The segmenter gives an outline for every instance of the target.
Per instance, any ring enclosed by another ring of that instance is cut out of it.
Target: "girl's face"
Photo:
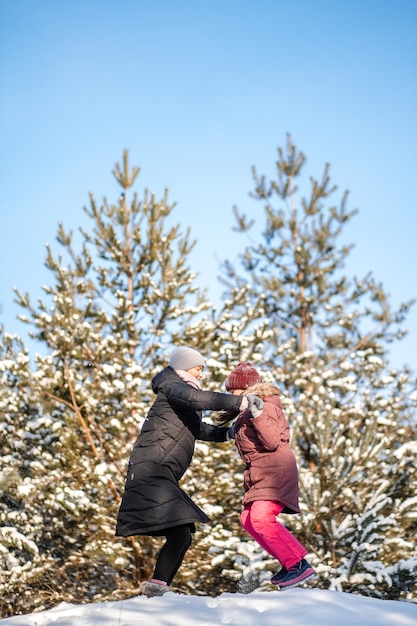
[[[231,393],[233,395],[239,395],[239,396],[243,394],[244,390],[236,389],[234,390],[232,390]]]
[[[201,380],[203,377],[203,366],[197,366],[188,370],[188,372],[198,380]]]

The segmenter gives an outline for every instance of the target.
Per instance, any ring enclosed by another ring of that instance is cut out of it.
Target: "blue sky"
[[[13,302],[13,285],[37,298],[51,277],[44,266],[45,243],[54,243],[58,221],[72,229],[89,223],[82,209],[91,190],[97,199],[117,200],[120,191],[110,172],[128,147],[132,164],[142,167],[136,189],[141,197],[145,187],[161,196],[168,186],[170,200],[177,203],[174,216],[198,242],[191,261],[212,301],[222,293],[217,281],[219,261],[236,257],[244,241],[232,233],[234,203],[249,214],[257,205],[247,197],[252,188],[251,165],[272,178],[278,147],[285,144],[287,132],[307,157],[306,173],[320,178],[326,161],[331,164],[330,175],[341,192],[350,189],[349,207],[360,211],[344,231],[344,241],[356,244],[346,269],[348,275],[373,273],[390,295],[393,306],[417,296],[417,216],[415,191],[417,144],[417,2],[413,0],[251,0],[35,0],[0,0],[0,183],[1,187],[0,272],[0,322],[6,330],[26,338],[24,326],[15,317],[21,311]],[[392,350],[392,365],[407,364],[417,371],[417,307],[413,309],[406,325],[411,334]]]

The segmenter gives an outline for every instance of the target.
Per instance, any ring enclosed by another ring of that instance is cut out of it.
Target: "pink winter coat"
[[[264,402],[263,413],[254,419],[248,410],[241,412],[235,424],[235,442],[239,453],[246,465],[244,476],[244,485],[245,493],[242,504],[246,505],[256,500],[268,500],[277,501],[284,505],[283,513],[299,513],[298,473],[295,456],[289,445],[290,433],[290,428],[282,408],[279,389],[270,383],[260,383],[250,388],[247,392],[253,393],[262,398]]]

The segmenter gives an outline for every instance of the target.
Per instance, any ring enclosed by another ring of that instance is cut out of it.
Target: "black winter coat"
[[[150,410],[132,450],[130,458],[125,487],[118,515],[116,531],[116,536],[149,535],[164,535],[164,529],[197,521],[208,522],[209,518],[179,487],[178,482],[189,466],[193,456],[196,439],[207,441],[225,441],[228,428],[215,426],[202,421],[201,410],[229,410],[238,413],[242,398],[228,394],[198,390],[184,382],[171,367],[167,367],[153,378],[152,387],[157,397]]]

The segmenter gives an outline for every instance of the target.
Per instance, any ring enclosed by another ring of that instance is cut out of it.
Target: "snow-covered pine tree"
[[[415,549],[417,506],[415,495],[416,473],[416,448],[407,444],[416,438],[416,426],[413,416],[416,404],[416,382],[411,371],[391,368],[389,364],[389,344],[405,335],[403,324],[411,301],[392,311],[387,294],[370,273],[363,278],[349,278],[343,270],[352,246],[340,244],[342,230],[356,212],[347,210],[348,193],[344,193],[336,206],[330,202],[338,188],[331,185],[328,164],[320,180],[310,179],[309,185],[302,177],[306,157],[295,148],[288,135],[286,149],[279,149],[275,180],[269,181],[253,169],[255,187],[252,197],[264,205],[249,218],[235,207],[238,230],[251,235],[237,265],[228,260],[223,267],[229,320],[239,320],[241,336],[235,350],[235,360],[250,357],[281,385],[285,407],[293,430],[293,444],[299,460],[302,516],[288,518],[287,522],[312,552],[312,559],[319,573],[318,585],[393,598],[409,598],[417,580]],[[306,195],[301,195],[298,184],[311,187]]]
[[[25,457],[31,469],[24,498],[19,499],[19,520],[12,512],[20,482],[9,482],[4,494],[3,524],[13,526],[16,533],[25,534],[20,519],[36,516],[36,530],[29,536],[39,563],[38,575],[28,582],[16,575],[6,591],[13,598],[14,612],[32,610],[36,606],[50,606],[61,600],[85,601],[107,597],[133,588],[152,571],[157,545],[148,538],[120,540],[114,538],[116,516],[131,447],[153,399],[150,383],[152,376],[164,366],[173,342],[192,321],[208,308],[203,294],[194,284],[195,275],[187,265],[187,257],[193,245],[188,231],[183,236],[178,225],[171,226],[173,205],[168,203],[167,192],[160,201],[146,191],[141,202],[135,193],[129,198],[139,170],[129,168],[128,155],[125,151],[122,166],[117,165],[113,173],[123,192],[115,205],[104,200],[100,207],[91,194],[86,212],[91,221],[91,229],[79,229],[78,240],[60,224],[58,234],[61,253],[57,257],[48,245],[46,262],[52,277],[43,299],[33,304],[29,295],[17,292],[19,302],[26,311],[20,318],[31,326],[31,333],[42,345],[44,354],[35,356],[36,369],[25,377],[27,401],[19,399],[19,424],[14,425],[9,417],[5,423],[13,440],[25,432]],[[22,585],[31,593],[32,603],[30,607],[22,599]],[[14,468],[24,479],[26,471],[16,455]],[[34,559],[28,550],[21,548],[24,564]],[[34,406],[40,414],[33,419]]]
[[[30,500],[34,491],[39,492],[42,487],[41,464],[35,452],[39,445],[42,418],[40,408],[30,392],[31,382],[30,360],[28,352],[19,338],[6,333],[0,327],[0,537],[0,617],[5,617],[13,613],[18,602],[23,609],[31,605],[31,595],[28,584],[39,576],[39,573],[50,565],[41,559],[39,553],[39,542],[42,518],[38,507],[26,507],[25,503]]]

